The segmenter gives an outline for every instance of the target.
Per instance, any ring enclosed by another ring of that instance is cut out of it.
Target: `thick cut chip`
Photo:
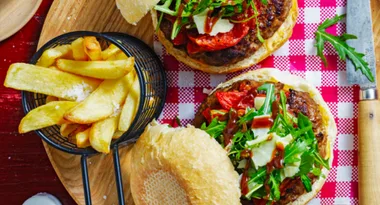
[[[72,108],[78,104],[76,102],[64,101],[54,101],[41,106],[34,109],[29,112],[21,121],[19,127],[19,133],[24,133],[58,124],[59,125],[66,122],[63,118],[64,113],[68,110]]]
[[[62,45],[54,48],[52,48],[45,50],[38,61],[36,65],[44,67],[48,67],[54,64],[56,59],[60,58],[65,57],[71,58],[72,54],[71,46],[69,45]]]
[[[115,55],[116,60],[125,60],[129,58],[124,52],[120,52]]]
[[[134,68],[134,58],[132,57],[126,60],[106,61],[77,61],[61,59],[57,60],[57,65],[59,69],[65,71],[76,74],[84,76],[96,78],[101,79],[115,79],[120,78],[126,75],[130,71]]]
[[[113,136],[112,139],[118,139],[125,133],[123,132],[118,130],[116,131],[115,132]]]
[[[121,131],[127,131],[129,128],[136,114],[138,108],[140,97],[140,89],[139,80],[137,76],[136,76],[133,83],[132,87],[128,93],[128,95],[124,104],[121,114],[118,129]]]
[[[91,128],[89,128],[81,132],[76,133],[75,137],[77,146],[79,148],[85,148],[90,146],[89,135]]]
[[[79,128],[80,125],[79,124],[75,124],[65,123],[61,125],[60,130],[60,134],[65,137],[67,137],[72,133]]]
[[[88,57],[86,53],[85,54],[84,43],[84,38],[81,37],[72,42],[71,45],[74,60],[79,60],[83,61],[88,60]]]
[[[70,110],[66,113],[64,117],[69,121],[81,124],[88,124],[93,123],[97,121],[102,120],[108,117],[117,111],[125,100],[134,78],[135,72],[130,72],[125,76],[115,80],[106,80],[102,82],[96,90],[92,93],[86,99]]]
[[[11,65],[8,71],[4,84],[5,87],[13,88],[18,90],[22,90],[49,95],[68,100],[77,101],[81,101],[86,98],[89,94],[97,88],[101,81],[94,79],[83,77],[60,71],[28,64],[20,63],[16,63]]]
[[[110,151],[110,145],[114,134],[117,128],[118,120],[119,120],[119,116],[114,116],[116,117],[111,117],[97,122],[92,125],[89,136],[91,146],[96,150],[99,152],[105,153],[109,153]]]
[[[90,60],[94,61],[97,60],[102,60],[101,53],[101,47],[99,43],[95,37],[84,37],[84,45],[85,53],[89,56]]]
[[[47,96],[46,99],[46,103],[52,102],[54,101],[58,101],[60,100],[56,97],[52,96]]]
[[[116,55],[117,53],[121,51],[118,47],[113,44],[111,44],[108,48],[103,51],[102,52],[102,59],[105,60],[106,60],[112,56]]]

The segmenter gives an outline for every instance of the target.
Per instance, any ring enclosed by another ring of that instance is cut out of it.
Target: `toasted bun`
[[[153,204],[178,205],[194,204],[201,205],[231,205],[240,204],[240,192],[238,175],[230,161],[225,150],[213,139],[205,132],[192,126],[185,128],[170,128],[166,125],[160,125],[154,122],[147,126],[145,130],[133,148],[132,154],[131,175],[131,190],[134,201],[136,205],[149,205]]]
[[[148,11],[154,7],[159,1],[160,0],[116,0],[116,4],[120,11],[122,15],[127,21],[129,23],[135,25],[140,19],[146,15]]]
[[[274,34],[273,36],[268,39],[266,39],[262,46],[251,56],[236,63],[226,66],[216,66],[208,65],[189,57],[185,51],[175,48],[171,42],[167,39],[162,31],[158,30],[157,36],[160,41],[165,47],[168,53],[174,56],[178,60],[184,63],[193,68],[209,73],[228,73],[238,71],[249,67],[258,63],[266,58],[270,55],[276,50],[280,48],[292,35],[293,28],[296,22],[298,14],[298,7],[297,0],[292,0],[292,7],[286,19],[280,27]],[[155,28],[157,24],[157,14],[153,9],[152,11],[153,24]]]
[[[329,163],[331,168],[333,157],[333,145],[337,134],[337,130],[333,115],[331,113],[329,108],[319,92],[314,86],[310,84],[304,79],[298,76],[292,75],[288,72],[277,70],[279,69],[267,68],[260,69],[244,73],[228,81],[217,86],[210,94],[214,92],[219,89],[228,87],[232,85],[233,83],[244,80],[254,80],[260,82],[280,82],[284,84],[288,87],[295,90],[299,91],[308,92],[313,99],[320,107],[321,115],[322,113],[323,125],[326,129],[327,139],[326,151],[327,155],[326,158],[329,157]],[[319,191],[322,187],[325,181],[325,178],[321,177],[312,185],[312,191],[304,194],[297,199],[291,204],[298,205],[305,204],[313,198]],[[326,168],[323,168],[321,173],[327,176],[329,172]]]

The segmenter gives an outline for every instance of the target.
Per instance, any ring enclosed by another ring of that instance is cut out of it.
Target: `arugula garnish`
[[[228,155],[229,155],[231,159],[239,160],[241,155],[241,152],[246,149],[245,145],[248,140],[252,140],[253,139],[253,135],[252,130],[251,131],[250,129],[245,132],[238,131],[234,136],[231,143],[231,147],[230,151]]]
[[[367,62],[363,58],[365,54],[355,51],[355,48],[349,46],[346,42],[346,40],[357,39],[357,37],[351,34],[344,34],[340,36],[335,36],[326,32],[326,29],[335,24],[339,21],[343,19],[346,15],[339,15],[341,16],[336,15],[333,19],[327,19],[320,25],[315,33],[316,37],[316,43],[315,45],[317,49],[317,54],[322,60],[327,67],[327,62],[326,58],[323,53],[324,47],[324,43],[327,41],[335,48],[341,60],[345,60],[347,58],[351,60],[357,70],[361,70],[362,73],[367,77],[369,81],[374,82],[374,78]],[[366,40],[365,38],[361,40]]]
[[[306,175],[301,175],[301,178],[300,176],[302,183],[303,181],[303,184],[307,192],[310,192],[312,190],[312,186],[310,178]]]
[[[207,132],[212,138],[216,138],[220,136],[223,132],[224,128],[225,129],[227,122],[222,122],[217,120],[217,118],[214,118],[208,126],[206,126],[206,122],[203,123],[201,127],[201,129]]]
[[[299,155],[308,150],[307,144],[305,141],[301,140],[296,140],[292,143],[291,143],[285,147],[284,162],[285,164],[289,164],[300,161],[301,160],[298,155]]]
[[[268,184],[269,184],[271,189],[270,191],[270,195],[272,199],[276,200],[276,201],[280,199],[280,181],[281,183],[280,177],[279,170],[275,170],[269,175],[269,179]]]
[[[304,175],[309,173],[313,169],[314,161],[314,157],[310,152],[306,152],[301,155],[301,162],[299,167],[299,171],[297,175]]]
[[[261,168],[257,170],[257,171],[250,175],[250,179],[248,182],[249,192],[244,196],[249,199],[254,192],[255,192],[262,187],[265,181],[267,172],[266,171],[266,167],[261,167]]]
[[[266,115],[271,114],[272,110],[271,109],[272,104],[275,99],[275,89],[274,84],[268,83],[266,83],[257,88],[257,91],[265,91],[266,93],[266,97],[263,106],[258,110],[258,114],[261,115]]]

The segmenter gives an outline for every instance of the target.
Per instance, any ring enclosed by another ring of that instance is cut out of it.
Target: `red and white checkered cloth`
[[[342,14],[346,12],[346,0],[298,0],[299,8],[299,16],[291,38],[278,50],[264,61],[248,70],[264,67],[273,67],[282,70],[287,70],[296,75],[304,77],[318,88],[330,108],[338,127],[338,135],[335,142],[333,166],[321,191],[309,204],[315,205],[320,204],[329,205],[358,204],[358,132],[357,128],[358,110],[358,97],[359,87],[347,85],[345,63],[339,59],[331,45],[326,45],[325,53],[328,63],[328,67],[324,66],[321,60],[316,54],[314,35],[318,25],[327,18],[331,18],[337,14]],[[191,123],[198,108],[207,95],[202,92],[204,88],[210,89],[243,72],[220,75],[209,74],[194,70],[179,62],[167,53],[160,42],[156,39],[154,43],[155,50],[165,65],[168,81],[168,92],[165,106],[159,121],[171,124],[177,115],[183,124]],[[342,34],[345,30],[345,22],[329,27],[328,32],[335,34]]]

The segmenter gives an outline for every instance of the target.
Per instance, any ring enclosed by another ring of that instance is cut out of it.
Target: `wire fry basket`
[[[134,37],[120,33],[100,33],[85,31],[66,33],[51,40],[39,49],[29,62],[35,64],[46,49],[52,48],[64,44],[68,44],[80,37],[89,36],[95,36],[101,45],[107,46],[112,43],[128,56],[133,56],[135,59],[135,69],[139,79],[140,89],[140,99],[136,115],[129,129],[118,139],[112,141],[111,145],[113,157],[118,195],[118,200],[120,205],[124,205],[124,197],[119,156],[119,145],[124,145],[135,142],[148,123],[159,116],[163,108],[166,95],[166,76],[161,62],[152,49],[140,40]],[[92,204],[87,165],[87,157],[99,153],[91,147],[85,148],[79,148],[66,137],[61,136],[59,126],[56,125],[35,131],[41,138],[51,146],[65,152],[72,154],[81,155],[82,178],[86,205]],[[22,103],[25,114],[33,109],[46,103],[46,95],[23,91],[22,94]]]

